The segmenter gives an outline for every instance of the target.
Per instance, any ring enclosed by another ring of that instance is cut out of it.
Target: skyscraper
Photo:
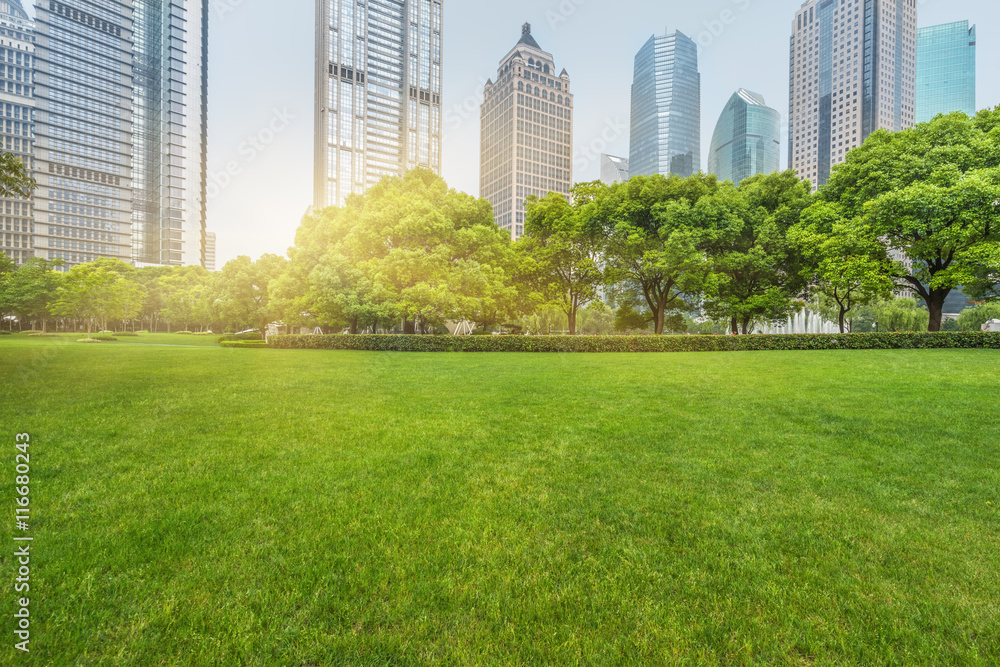
[[[216,271],[217,233],[210,232],[206,232],[205,255],[205,262],[204,267],[209,271]]]
[[[686,177],[701,170],[701,136],[700,132],[701,98],[701,79],[698,69],[698,55],[696,43],[678,30],[671,34],[651,37],[636,56],[632,91],[630,153],[629,162],[631,175],[674,174]]]
[[[573,96],[570,90],[570,77],[564,68],[557,76],[552,54],[544,51],[531,34],[531,24],[524,24],[520,41],[500,62],[496,81],[487,81],[481,113],[481,143],[480,196],[491,201],[498,226],[508,231],[515,240],[523,234],[526,198],[532,195],[543,197],[552,191],[568,197],[572,182],[572,147]]]
[[[367,4],[349,0],[317,0],[315,149],[314,166],[314,203],[317,208],[342,204],[350,193],[361,193],[386,175],[400,175],[412,167],[422,166],[441,173],[441,133],[442,2],[438,0],[370,0]]]
[[[601,182],[607,185],[628,181],[630,177],[629,161],[624,158],[603,154],[601,156]]]
[[[35,238],[36,254],[49,259],[62,259],[70,266],[108,256],[131,262],[132,172],[132,2],[106,1],[96,4],[82,0],[36,0],[36,151]]]
[[[777,172],[780,168],[780,136],[781,118],[779,112],[767,106],[762,95],[741,89],[730,98],[719,119],[712,140],[708,160],[708,172],[722,179],[738,184],[752,175]]]
[[[860,145],[877,128],[897,131],[912,127],[915,117],[916,35],[917,15],[916,0],[807,0],[796,14],[790,42],[789,165],[803,178],[808,178],[816,188],[827,182],[833,165],[842,162],[850,149]]]
[[[972,117],[976,112],[976,26],[970,26],[968,20],[918,29],[917,42],[916,87],[916,123],[926,122],[941,114],[961,111]]]
[[[132,237],[133,259],[139,265],[205,265],[206,210],[205,203],[207,150],[208,36],[208,0],[134,0],[133,20],[132,115],[133,133],[132,156]]]
[[[0,64],[0,126],[0,140],[3,150],[16,156],[24,162],[29,174],[33,174],[34,162],[33,89],[34,27],[19,0],[0,0]],[[34,227],[32,202],[28,199],[0,198],[0,250],[19,265],[34,255],[33,231]]]

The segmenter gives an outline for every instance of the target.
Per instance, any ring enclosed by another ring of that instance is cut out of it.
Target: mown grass
[[[110,344],[89,346],[5,337],[0,340],[0,372],[6,441],[25,429],[32,434],[34,569],[32,583],[33,665],[301,665],[996,664],[1000,659],[1000,543],[997,388],[1000,354],[994,351],[812,352],[642,355],[412,354],[206,349]],[[12,581],[11,549],[0,549],[0,569]],[[16,659],[8,641],[0,650],[4,665]],[[12,476],[13,444],[3,467]],[[11,545],[9,520],[0,537]]]

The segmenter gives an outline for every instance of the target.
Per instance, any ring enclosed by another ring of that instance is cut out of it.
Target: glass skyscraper
[[[674,174],[686,177],[701,170],[701,132],[701,79],[698,69],[697,43],[679,31],[672,34],[651,37],[636,56],[632,94],[630,152],[629,163],[631,175]]]
[[[134,0],[133,22],[132,109],[133,140],[132,149],[132,235],[133,259],[137,265],[205,265],[206,214],[205,203],[207,148],[207,56],[208,0]]]
[[[911,127],[915,117],[915,93],[917,0],[807,0],[796,13],[790,42],[789,165],[802,178],[809,179],[815,188],[826,183],[834,165],[843,162],[849,150],[860,145],[870,134],[879,129],[898,131]]]
[[[708,159],[708,172],[723,180],[727,180],[737,184],[754,175],[777,172],[780,168],[780,143],[781,117],[778,111],[767,106],[762,95],[741,89],[731,97],[723,111],[714,132]]]
[[[916,86],[916,122],[926,122],[938,115],[961,111],[971,116],[976,113],[976,26],[970,26],[968,20],[918,29],[917,45]]]
[[[544,51],[531,34],[531,24],[524,24],[520,40],[499,63],[496,81],[487,81],[481,113],[481,143],[480,196],[491,202],[497,225],[510,233],[514,241],[523,234],[525,218],[525,199],[530,196],[544,197],[552,191],[568,197],[572,182],[572,148],[573,96],[570,90],[570,76],[564,68],[557,76],[552,54]]]
[[[442,133],[441,87],[443,6],[441,0],[370,0],[365,4],[352,0],[317,0],[315,149],[314,166],[314,203],[317,208],[343,204],[349,194],[362,192],[386,175],[400,175],[410,168],[424,166],[440,174]]]
[[[63,259],[67,267],[111,256],[131,263],[132,176],[132,2],[105,0],[97,4],[80,0],[36,0],[36,151],[35,236],[36,254],[47,259]]]
[[[4,151],[20,158],[30,175],[34,173],[34,101],[33,64],[35,48],[34,27],[19,0],[0,0],[0,142]],[[34,224],[32,203],[29,199],[3,198],[0,202],[0,250],[16,263],[20,264],[34,255]]]

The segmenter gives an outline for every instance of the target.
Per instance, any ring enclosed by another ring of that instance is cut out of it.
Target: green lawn
[[[649,665],[653,664],[896,665],[928,664],[995,665],[1000,661],[1000,428],[997,416],[1000,353],[993,351],[820,352],[638,355],[472,355],[312,352],[76,343],[2,336],[0,344],[7,505],[12,506],[13,433],[30,431],[33,494],[32,653],[25,665]],[[13,581],[10,519],[0,529],[0,572]],[[3,613],[0,664],[15,664],[11,613]]]

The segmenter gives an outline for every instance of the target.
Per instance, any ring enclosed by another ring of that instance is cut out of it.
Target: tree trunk
[[[655,335],[659,336],[663,334],[664,327],[665,323],[665,308],[658,308],[656,312],[655,319]]]
[[[408,317],[404,319],[403,324],[404,334],[409,335],[415,335],[416,331],[416,325],[415,318],[412,322]]]
[[[87,333],[88,339],[91,338],[92,330],[92,319],[88,318],[87,321]]]
[[[576,327],[577,313],[576,309],[571,309],[568,315],[568,319],[569,335],[574,336],[576,335]]]
[[[732,335],[739,335],[740,333],[738,321],[735,316],[731,318],[731,329]]]
[[[743,319],[742,327],[742,331],[743,335],[748,335],[753,332],[750,331],[751,318],[747,317]]]
[[[942,313],[945,300],[951,290],[931,290],[926,301],[930,315],[929,332],[940,332],[942,325]]]
[[[845,321],[846,311],[841,307],[839,315],[839,329],[841,334],[846,333],[845,328]]]

